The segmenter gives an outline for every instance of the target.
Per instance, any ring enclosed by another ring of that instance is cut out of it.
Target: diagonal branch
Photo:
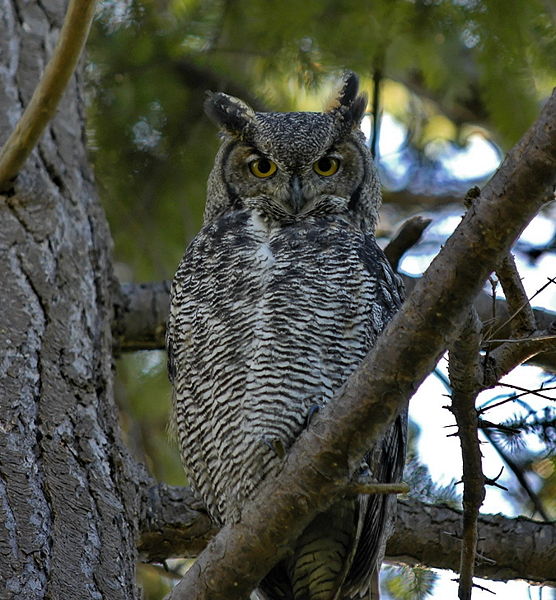
[[[78,60],[87,39],[95,11],[96,0],[71,0],[56,48],[33,95],[20,120],[0,151],[0,192],[5,191],[21,169],[25,161],[37,143],[45,128],[54,115],[60,100],[75,69]]]
[[[333,400],[320,413],[292,447],[279,474],[264,481],[257,490],[256,497],[246,504],[240,522],[226,526],[214,537],[184,578],[171,593],[171,600],[220,600],[246,597],[266,573],[281,559],[315,514],[324,511],[344,489],[349,476],[355,471],[365,450],[379,439],[450,344],[461,325],[462,316],[472,303],[484,283],[528,223],[553,193],[556,182],[556,90],[545,106],[538,120],[508,155],[500,168],[483,190],[480,200],[471,207],[454,233],[418,283],[398,313],[377,341],[376,345]]]
[[[431,223],[432,219],[419,216],[415,216],[405,221],[384,249],[385,254],[393,269],[398,272],[398,266],[401,259],[404,254],[419,241],[425,229]]]

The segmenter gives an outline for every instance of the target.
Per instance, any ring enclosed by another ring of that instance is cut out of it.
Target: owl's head
[[[358,93],[358,78],[353,74],[348,74],[334,102],[323,112],[256,112],[243,101],[222,93],[209,94],[204,106],[208,116],[220,126],[223,134],[223,143],[219,151],[210,177],[205,212],[205,223],[230,210],[250,209],[258,212],[263,219],[280,223],[289,223],[298,219],[340,212],[365,231],[374,230],[380,197],[378,180],[371,156],[360,128],[366,105],[366,96]]]

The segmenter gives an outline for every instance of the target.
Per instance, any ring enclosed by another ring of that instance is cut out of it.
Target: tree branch
[[[460,327],[462,315],[473,302],[487,278],[546,200],[553,193],[556,182],[556,90],[545,106],[538,120],[508,155],[500,168],[483,190],[480,201],[473,204],[454,233],[432,263],[369,354],[331,402],[319,412],[290,450],[278,475],[262,482],[255,497],[246,504],[240,522],[226,525],[211,541],[181,582],[173,590],[170,599],[220,600],[246,597],[261,579],[285,554],[314,516],[323,511],[341,494],[365,451],[379,439],[445,351]]]
[[[524,579],[536,584],[556,585],[556,556],[552,550],[556,543],[556,523],[542,523],[523,517],[513,519],[497,515],[480,515],[478,520],[479,552],[474,574],[478,577],[495,580]],[[410,565],[422,564],[435,568],[457,570],[460,550],[462,512],[447,506],[426,504],[415,500],[398,500],[398,514],[395,531],[388,543],[386,552],[387,560]]]
[[[431,223],[432,219],[419,216],[414,216],[404,222],[388,244],[384,249],[385,254],[393,269],[397,271],[400,260],[405,253],[419,241],[425,229]]]
[[[397,210],[401,210],[404,214],[408,214],[423,211],[432,211],[453,205],[458,207],[462,207],[462,198],[454,192],[447,192],[443,194],[430,194],[417,192],[410,189],[392,190],[385,189],[383,192],[383,205],[393,205]]]
[[[522,284],[513,256],[509,253],[498,267],[496,272],[501,283],[506,297],[506,309],[504,318],[489,324],[486,329],[485,340],[483,347],[487,349],[483,361],[484,374],[482,381],[484,389],[497,385],[500,379],[514,368],[529,359],[533,359],[544,352],[552,350],[552,357],[556,348],[556,319],[549,323],[547,330],[536,330],[537,322],[542,320],[531,307],[529,299]],[[542,289],[553,281],[549,278],[549,282]]]
[[[450,409],[456,420],[460,442],[463,467],[463,505],[464,509],[458,594],[459,600],[470,600],[473,586],[473,579],[478,537],[477,525],[479,512],[485,496],[484,484],[485,480],[482,469],[482,460],[478,435],[478,417],[475,405],[480,386],[482,371],[480,364],[481,329],[479,320],[474,310],[470,310],[467,319],[449,353],[449,374],[452,390],[452,401]]]
[[[115,316],[113,330],[113,336],[116,352],[125,351],[164,349],[165,345],[166,321],[169,311],[169,297],[171,282],[167,281],[140,284],[126,283],[120,285],[119,292],[115,294],[116,298],[114,312]]]
[[[191,60],[181,57],[170,64],[171,68],[178,74],[182,81],[188,88],[197,90],[204,95],[206,90],[217,91],[221,91],[226,93],[244,99],[255,111],[268,111],[269,109],[258,97],[253,94],[250,87],[239,84],[237,79],[222,72],[218,72],[204,65],[200,65]]]
[[[536,328],[534,315],[517,269],[513,255],[510,252],[501,263],[496,272],[502,286],[506,299],[508,308],[511,315],[510,323],[512,332],[516,337],[520,337],[531,334]]]
[[[536,584],[556,584],[556,555],[551,551],[556,545],[556,523],[541,523],[522,517],[512,519],[498,515],[479,515],[479,547],[485,559],[477,562],[475,573],[478,577],[496,580],[524,579]],[[217,531],[202,508],[194,502],[191,490],[159,484],[156,488],[144,489],[139,550],[141,559],[146,562],[160,562],[172,557],[195,557]],[[388,542],[386,550],[387,561],[410,565],[425,564],[432,568],[457,570],[459,563],[462,512],[444,505],[430,505],[414,499],[398,499],[397,519],[394,532]]]
[[[484,371],[483,390],[497,385],[501,378],[508,373],[521,364],[528,361],[535,363],[538,356],[544,356],[543,352],[547,352],[546,356],[554,356],[556,345],[556,328],[545,331],[536,332],[530,337],[513,340],[509,340],[494,350],[489,352],[484,358]],[[539,364],[543,365],[542,360]]]
[[[54,115],[59,102],[75,69],[78,60],[87,39],[95,10],[96,0],[71,0],[56,48],[32,97],[30,103],[0,152],[0,192],[5,191],[21,169],[25,161],[37,143],[45,128]]]
[[[151,487],[144,486],[140,487],[142,494],[140,521],[140,527],[141,535],[138,546],[140,559],[146,562],[161,562],[172,557],[189,558],[196,557],[204,548],[210,539],[216,534],[218,530],[211,521],[202,504],[196,500],[190,488],[171,487],[163,483],[156,484],[151,480]]]

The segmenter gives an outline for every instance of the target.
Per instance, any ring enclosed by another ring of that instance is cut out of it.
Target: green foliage
[[[117,361],[118,376],[115,396],[120,410],[122,428],[126,436],[127,445],[139,460],[147,465],[150,471],[157,479],[173,485],[185,485],[186,481],[180,460],[175,437],[170,429],[171,393],[166,371],[166,352],[145,351],[125,355]]]
[[[488,419],[488,409],[503,403],[511,404],[518,412],[502,421],[499,426],[489,428],[490,436],[495,444],[510,455],[516,469],[522,472],[529,482],[534,482],[533,488],[547,515],[553,519],[556,515],[556,409],[551,404],[535,411],[522,397],[527,394],[523,391],[503,394],[493,397],[481,407],[481,410],[487,409],[485,415]],[[520,486],[510,491],[517,503],[523,506],[523,511],[527,514],[534,514],[536,510],[529,497],[524,494]],[[532,390],[528,393],[533,397],[537,394],[549,398],[548,394],[554,389],[554,375],[547,378],[537,390]]]
[[[378,69],[386,81],[400,82],[411,98],[402,111],[393,98],[392,108],[412,132],[411,143],[421,152],[433,129],[426,124],[442,112],[456,127],[442,127],[456,137],[464,122],[481,123],[498,142],[510,144],[525,130],[538,110],[538,102],[556,81],[556,28],[544,0],[474,1],[377,0],[369,4],[347,0],[268,3],[264,0],[230,2],[221,0],[114,1],[104,4],[90,42],[90,132],[91,148],[102,196],[114,232],[116,257],[126,265],[126,278],[140,280],[170,276],[185,244],[199,228],[202,217],[205,184],[217,143],[215,128],[203,116],[202,105],[205,89],[219,89],[240,95],[262,107],[282,109],[319,109],[330,90],[330,77],[349,67],[362,75],[370,92],[370,77]],[[382,109],[389,110],[390,96],[384,91]]]
[[[413,567],[401,566],[386,566],[381,573],[381,583],[382,591],[387,593],[389,598],[393,600],[423,600],[432,594],[438,576],[435,572],[420,566]]]
[[[502,427],[494,432],[495,436],[507,446],[509,450],[513,452],[524,449],[526,445],[525,435],[532,434],[536,436],[538,440],[546,449],[546,451],[554,451],[556,448],[556,409],[551,406],[546,406],[542,411],[530,411],[527,415],[519,414],[509,418],[502,423]]]
[[[556,409],[552,406],[547,406],[539,411],[530,410],[527,414],[518,414],[505,420],[499,429],[492,429],[491,436],[509,452],[518,469],[524,473],[528,480],[536,482],[535,491],[547,515],[552,518],[556,518],[556,456],[554,452],[556,448]],[[535,513],[535,509],[529,498],[524,497],[522,489],[510,490],[522,504],[527,512]],[[541,446],[540,450],[532,450],[532,446]],[[536,444],[531,444],[531,437],[536,438]]]
[[[538,41],[539,27],[546,24],[541,16],[544,8],[541,2],[514,0],[489,0],[477,15],[478,55],[480,68],[479,79],[487,109],[495,127],[499,130],[503,140],[511,144],[515,142],[524,130],[533,120],[538,111],[536,103],[535,72],[533,60],[554,64],[554,57],[545,56],[544,39],[540,45]]]

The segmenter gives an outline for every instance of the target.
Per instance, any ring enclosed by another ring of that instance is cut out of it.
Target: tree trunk
[[[71,81],[56,116],[7,195],[0,196],[0,598],[37,599],[131,599],[138,596],[134,579],[137,495],[135,467],[122,446],[113,396],[111,323],[113,282],[110,258],[111,239],[87,162],[83,118],[83,83],[79,73]],[[0,144],[4,142],[30,99],[58,37],[67,5],[61,0],[38,3],[21,0],[0,0]]]

